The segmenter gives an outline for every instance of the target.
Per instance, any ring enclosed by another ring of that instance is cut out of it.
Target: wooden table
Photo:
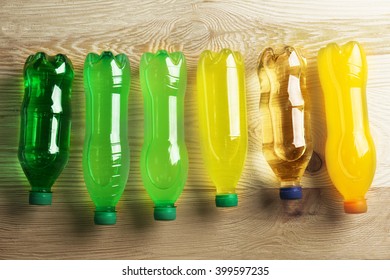
[[[5,259],[390,259],[390,83],[390,2],[385,0],[371,1],[285,1],[159,1],[72,1],[43,0],[25,1],[2,0],[0,6],[0,205],[0,258]],[[356,40],[362,43],[368,55],[369,75],[367,94],[371,130],[377,147],[377,170],[373,185],[367,195],[369,212],[361,215],[344,215],[341,197],[335,190],[327,174],[324,158],[324,146],[326,135],[323,98],[319,83],[316,61],[317,50],[330,42],[344,43],[350,40]],[[118,223],[114,226],[94,226],[93,221],[93,207],[84,185],[81,162],[84,136],[85,106],[82,71],[85,57],[89,52],[99,52],[105,50],[126,53],[131,61],[132,84],[129,100],[129,137],[131,152],[131,165],[128,183],[118,207]],[[288,43],[301,48],[308,59],[308,85],[312,101],[312,130],[315,150],[322,162],[321,169],[305,173],[303,183],[306,188],[302,205],[283,205],[278,197],[277,181],[261,152],[261,126],[258,107],[259,99],[259,86],[256,71],[257,58],[262,49],[268,46],[280,47]],[[143,188],[139,166],[140,152],[143,141],[143,105],[138,72],[140,56],[145,52],[159,49],[180,50],[187,56],[189,76],[185,108],[186,138],[190,162],[189,177],[184,191],[177,204],[177,220],[172,222],[157,222],[153,220],[153,205]],[[46,207],[28,206],[28,183],[17,160],[20,107],[23,95],[22,67],[27,56],[38,51],[44,51],[49,54],[64,53],[73,61],[76,74],[73,89],[73,111],[70,161],[55,185],[53,206]],[[199,54],[206,49],[219,50],[226,47],[241,51],[245,57],[249,132],[249,150],[245,168],[238,186],[239,206],[234,209],[217,209],[214,204],[214,188],[206,173],[200,152],[197,118],[195,73]]]

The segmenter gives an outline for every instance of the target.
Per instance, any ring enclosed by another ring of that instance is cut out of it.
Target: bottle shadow
[[[4,199],[4,210],[8,216],[12,217],[17,223],[23,223],[27,217],[31,210],[28,201],[28,191],[30,186],[26,177],[20,165],[18,158],[18,149],[20,129],[20,111],[23,99],[24,92],[22,71],[11,75],[6,79],[1,80],[0,88],[3,93],[12,93],[7,102],[4,101],[0,115],[0,131],[3,131],[1,138],[0,150],[2,157],[7,160],[1,161],[2,178],[3,182],[12,182],[12,184],[8,183],[2,183],[1,194]]]
[[[155,224],[153,218],[153,204],[146,192],[143,186],[143,182],[141,178],[140,163],[140,159],[144,136],[144,112],[142,91],[141,90],[139,77],[138,64],[133,63],[131,70],[132,83],[129,98],[129,110],[128,117],[129,121],[128,126],[129,131],[128,133],[130,149],[130,168],[129,177],[123,197],[123,210],[124,214],[128,215],[132,218],[126,221],[125,226],[127,226],[133,230],[144,232]]]
[[[317,202],[316,203],[325,208],[325,210],[322,214],[330,221],[337,223],[344,218],[342,209],[341,212],[337,206],[340,202],[340,196],[335,189],[327,171],[325,157],[325,148],[327,136],[327,130],[325,110],[324,97],[319,78],[316,56],[308,58],[307,81],[307,89],[310,97],[311,109],[311,123],[313,143],[313,154],[305,172],[310,185],[319,188],[317,192],[313,190],[308,197]]]
[[[185,131],[186,145],[188,153],[189,167],[187,180],[183,195],[183,199],[192,200],[192,206],[194,204],[193,213],[199,216],[203,221],[214,221],[218,215],[218,209],[215,204],[215,194],[216,190],[207,173],[202,156],[199,133],[199,120],[196,93],[197,95],[196,82],[197,61],[198,57],[197,55],[188,55],[188,61],[193,63],[188,63],[188,79],[185,103]]]
[[[93,204],[88,195],[83,178],[82,156],[83,150],[85,131],[85,98],[83,82],[83,72],[82,68],[75,68],[75,76],[72,89],[72,119],[71,134],[70,155],[68,163],[58,180],[58,183],[60,195],[64,203],[64,207],[71,216],[70,221],[69,221],[72,225],[72,232],[79,236],[87,235],[91,232],[93,232],[95,227],[93,222],[94,212]]]

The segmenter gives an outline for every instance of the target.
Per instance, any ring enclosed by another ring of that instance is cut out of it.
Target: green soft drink
[[[86,94],[86,132],[83,155],[83,165],[84,177],[88,191],[96,207],[94,220],[96,224],[110,225],[116,223],[116,212],[115,208],[124,190],[128,177],[130,161],[127,133],[128,117],[128,96],[130,88],[130,64],[128,58],[123,53],[116,56],[106,50],[100,56],[91,52],[86,58],[84,68],[84,83]]]
[[[25,92],[21,110],[20,140],[19,145],[18,157],[23,170],[31,186],[29,200],[30,204],[41,205],[50,205],[52,201],[52,195],[51,188],[54,183],[64,168],[68,160],[69,155],[71,120],[71,90],[74,73],[72,65],[70,61],[65,55],[59,54],[55,56],[49,56],[42,52],[40,52],[28,57],[25,63],[24,70],[24,82]]]
[[[177,217],[175,203],[182,191],[187,178],[188,168],[188,157],[184,137],[184,98],[187,80],[186,63],[184,55],[180,52],[168,53],[161,49],[156,54],[150,53],[143,53],[140,64],[140,79],[144,100],[144,114],[145,118],[144,141],[141,156],[141,171],[143,182],[148,193],[155,205],[153,217],[157,220],[173,220]]]

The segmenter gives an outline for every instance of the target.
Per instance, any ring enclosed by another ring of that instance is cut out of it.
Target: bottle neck
[[[301,185],[301,181],[299,180],[287,180],[285,181],[281,181],[280,186],[281,188],[292,187],[300,187]]]

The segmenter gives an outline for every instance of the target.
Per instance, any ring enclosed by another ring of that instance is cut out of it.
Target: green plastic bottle
[[[111,225],[116,223],[116,206],[124,190],[128,177],[130,160],[127,129],[128,125],[128,96],[130,88],[130,63],[125,54],[114,56],[111,52],[105,51],[100,55],[93,53],[89,53],[86,58],[84,66],[84,83],[86,94],[86,133],[83,154],[83,165],[84,177],[88,191],[96,207],[94,219],[95,224]]]
[[[28,57],[24,66],[24,82],[25,92],[21,110],[20,140],[19,145],[18,157],[23,170],[31,186],[29,198],[29,203],[36,205],[50,205],[52,201],[52,195],[51,188],[54,183],[64,168],[68,160],[69,155],[71,120],[71,90],[74,73],[72,63],[65,55],[59,54],[55,56],[49,56],[42,52],[40,52]]]
[[[184,134],[184,98],[187,80],[186,63],[185,58],[182,52],[176,52],[168,54],[165,50],[161,50],[156,53],[143,53],[140,64],[140,79],[144,100],[145,125],[144,132],[144,143],[141,155],[141,174],[146,189],[155,204],[154,213],[155,220],[173,220],[177,217],[175,203],[182,191],[186,181],[188,172],[188,158]]]

